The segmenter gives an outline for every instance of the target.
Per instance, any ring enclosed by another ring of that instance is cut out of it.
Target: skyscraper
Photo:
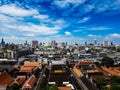
[[[94,46],[98,45],[97,44],[97,40],[95,38],[94,40]]]
[[[2,37],[1,44],[3,47],[5,44],[5,42],[3,38]]]

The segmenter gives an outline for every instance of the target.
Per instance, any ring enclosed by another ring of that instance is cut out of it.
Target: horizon
[[[50,40],[50,41],[48,40],[49,41],[39,40],[27,40],[17,43],[11,42],[13,41],[9,42],[9,41],[4,39],[5,38],[3,38],[2,37],[1,42],[2,44],[2,38],[4,42],[6,43],[4,44],[14,44],[18,45],[23,44],[21,45],[26,44],[27,41],[27,44],[31,45],[32,43],[32,41],[38,41],[38,44],[43,43],[41,44],[50,45],[48,44],[52,43],[52,41],[56,41],[54,42],[58,44],[65,43],[67,43],[67,45],[74,45],[78,44],[79,45],[83,45],[87,44],[88,45],[93,44],[94,46],[94,41],[95,39],[96,41],[96,45],[99,46],[104,45],[104,42],[108,40],[105,40],[101,42],[97,41],[95,38],[93,41],[87,42],[78,42],[74,41],[73,43],[73,41],[69,42],[65,41],[66,42],[62,41]],[[113,45],[120,45],[120,43],[116,43],[112,42],[108,41],[108,45],[111,45],[111,42],[112,44]],[[8,41],[8,42],[7,43],[7,41]]]
[[[120,30],[119,32],[120,26],[120,1],[118,0],[89,0],[37,0],[8,0],[1,0],[0,3],[0,39],[4,38],[5,41],[9,43],[17,43],[15,44],[23,43],[26,41],[38,40],[40,42],[49,42],[53,40],[60,42],[79,43],[83,43],[87,42],[92,44],[95,38],[99,44],[106,40],[115,44],[120,44]]]

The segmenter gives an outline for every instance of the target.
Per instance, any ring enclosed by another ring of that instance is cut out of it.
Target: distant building
[[[2,37],[1,44],[3,47],[5,44],[5,42],[3,38]]]
[[[106,39],[104,42],[104,47],[108,47],[109,45],[109,43]]]
[[[38,45],[38,41],[37,40],[33,40],[32,43],[32,47],[35,47],[35,49]]]
[[[111,44],[112,47],[114,45],[112,41]]]
[[[97,40],[95,38],[94,40],[94,46],[98,45],[97,44]]]
[[[27,40],[24,44],[24,45],[28,45],[28,44]]]
[[[85,42],[85,46],[87,46],[87,42]]]
[[[51,46],[53,47],[57,47],[57,43],[54,39],[52,42],[51,40]]]

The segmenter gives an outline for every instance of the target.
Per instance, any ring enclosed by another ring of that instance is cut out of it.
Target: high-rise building
[[[3,47],[5,44],[5,42],[3,38],[2,37],[1,44]]]
[[[35,47],[35,49],[38,45],[38,41],[37,40],[33,40],[32,43],[32,47]]]
[[[85,46],[87,46],[87,42],[85,42]]]
[[[112,41],[111,44],[112,47],[114,45]]]
[[[94,40],[94,46],[98,45],[97,44],[97,40],[95,38]]]
[[[109,43],[106,39],[104,42],[104,47],[108,47],[109,45]]]

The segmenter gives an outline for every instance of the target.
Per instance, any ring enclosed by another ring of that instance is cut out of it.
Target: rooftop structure
[[[40,66],[42,65],[38,62],[33,62],[25,61],[24,63],[24,67],[35,67]]]
[[[0,74],[0,84],[6,85],[10,85],[14,80],[15,79],[11,77],[7,72],[4,72]]]
[[[104,67],[101,69],[108,73],[115,76],[119,76],[120,74],[117,72],[106,67]]]
[[[78,77],[82,77],[83,75],[81,71],[77,68],[76,68],[74,65],[73,70],[77,75]]]
[[[23,72],[32,73],[33,69],[32,67],[21,67],[20,70],[20,72]]]
[[[23,90],[25,89],[29,89],[33,88],[33,86],[35,82],[36,79],[34,75],[32,75],[24,84],[22,87]]]

